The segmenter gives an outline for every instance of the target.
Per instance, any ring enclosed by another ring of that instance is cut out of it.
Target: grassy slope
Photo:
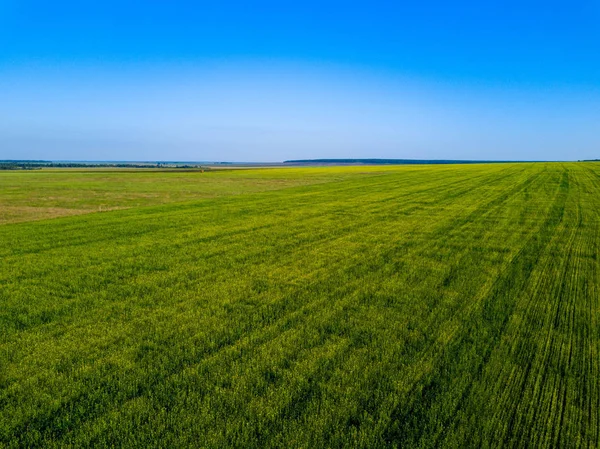
[[[0,226],[0,441],[10,446],[43,445],[236,446],[403,446],[482,446],[597,447],[600,443],[600,347],[598,253],[600,198],[600,174],[593,164],[404,167],[373,171],[352,169],[297,169],[295,176],[316,176],[320,183],[228,197]]]

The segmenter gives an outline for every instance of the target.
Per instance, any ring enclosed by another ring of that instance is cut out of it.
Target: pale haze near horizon
[[[168,67],[164,69],[96,70],[67,67],[59,67],[41,76],[34,68],[16,70],[5,84],[0,111],[0,143],[3,159],[89,160],[270,161],[311,158],[368,158],[527,160],[569,160],[597,158],[600,145],[598,96],[564,93],[549,95],[541,89],[537,91],[488,87],[480,89],[334,68],[291,65],[248,64],[240,63],[189,67]]]

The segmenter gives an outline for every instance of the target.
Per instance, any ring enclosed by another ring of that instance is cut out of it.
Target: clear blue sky
[[[111,1],[93,2],[0,0],[0,159],[151,160],[200,160],[275,161],[294,158],[341,157],[566,160],[600,157],[600,1],[556,2],[535,1],[473,2],[211,1]]]

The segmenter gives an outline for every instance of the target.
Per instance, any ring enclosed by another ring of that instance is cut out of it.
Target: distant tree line
[[[523,162],[526,161],[498,161],[476,160],[430,160],[408,159],[368,159],[317,159],[295,160],[287,160],[283,162],[286,164],[348,164],[381,165],[400,165],[423,164],[467,164],[490,163]]]
[[[74,162],[55,162],[39,160],[20,161],[18,160],[0,160],[0,170],[36,170],[44,168],[156,168],[167,169],[171,168],[180,169],[206,169],[200,165],[169,163],[162,162],[152,163],[96,163]]]
[[[15,162],[8,162],[0,161],[0,170],[30,170],[41,169],[41,167],[42,166],[29,163]]]

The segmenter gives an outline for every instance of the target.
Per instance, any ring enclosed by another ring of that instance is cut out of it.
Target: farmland
[[[46,170],[0,174],[0,447],[118,446],[159,447],[595,447],[600,446],[600,164],[590,163],[511,164],[263,169],[209,172],[139,172],[88,170]]]

